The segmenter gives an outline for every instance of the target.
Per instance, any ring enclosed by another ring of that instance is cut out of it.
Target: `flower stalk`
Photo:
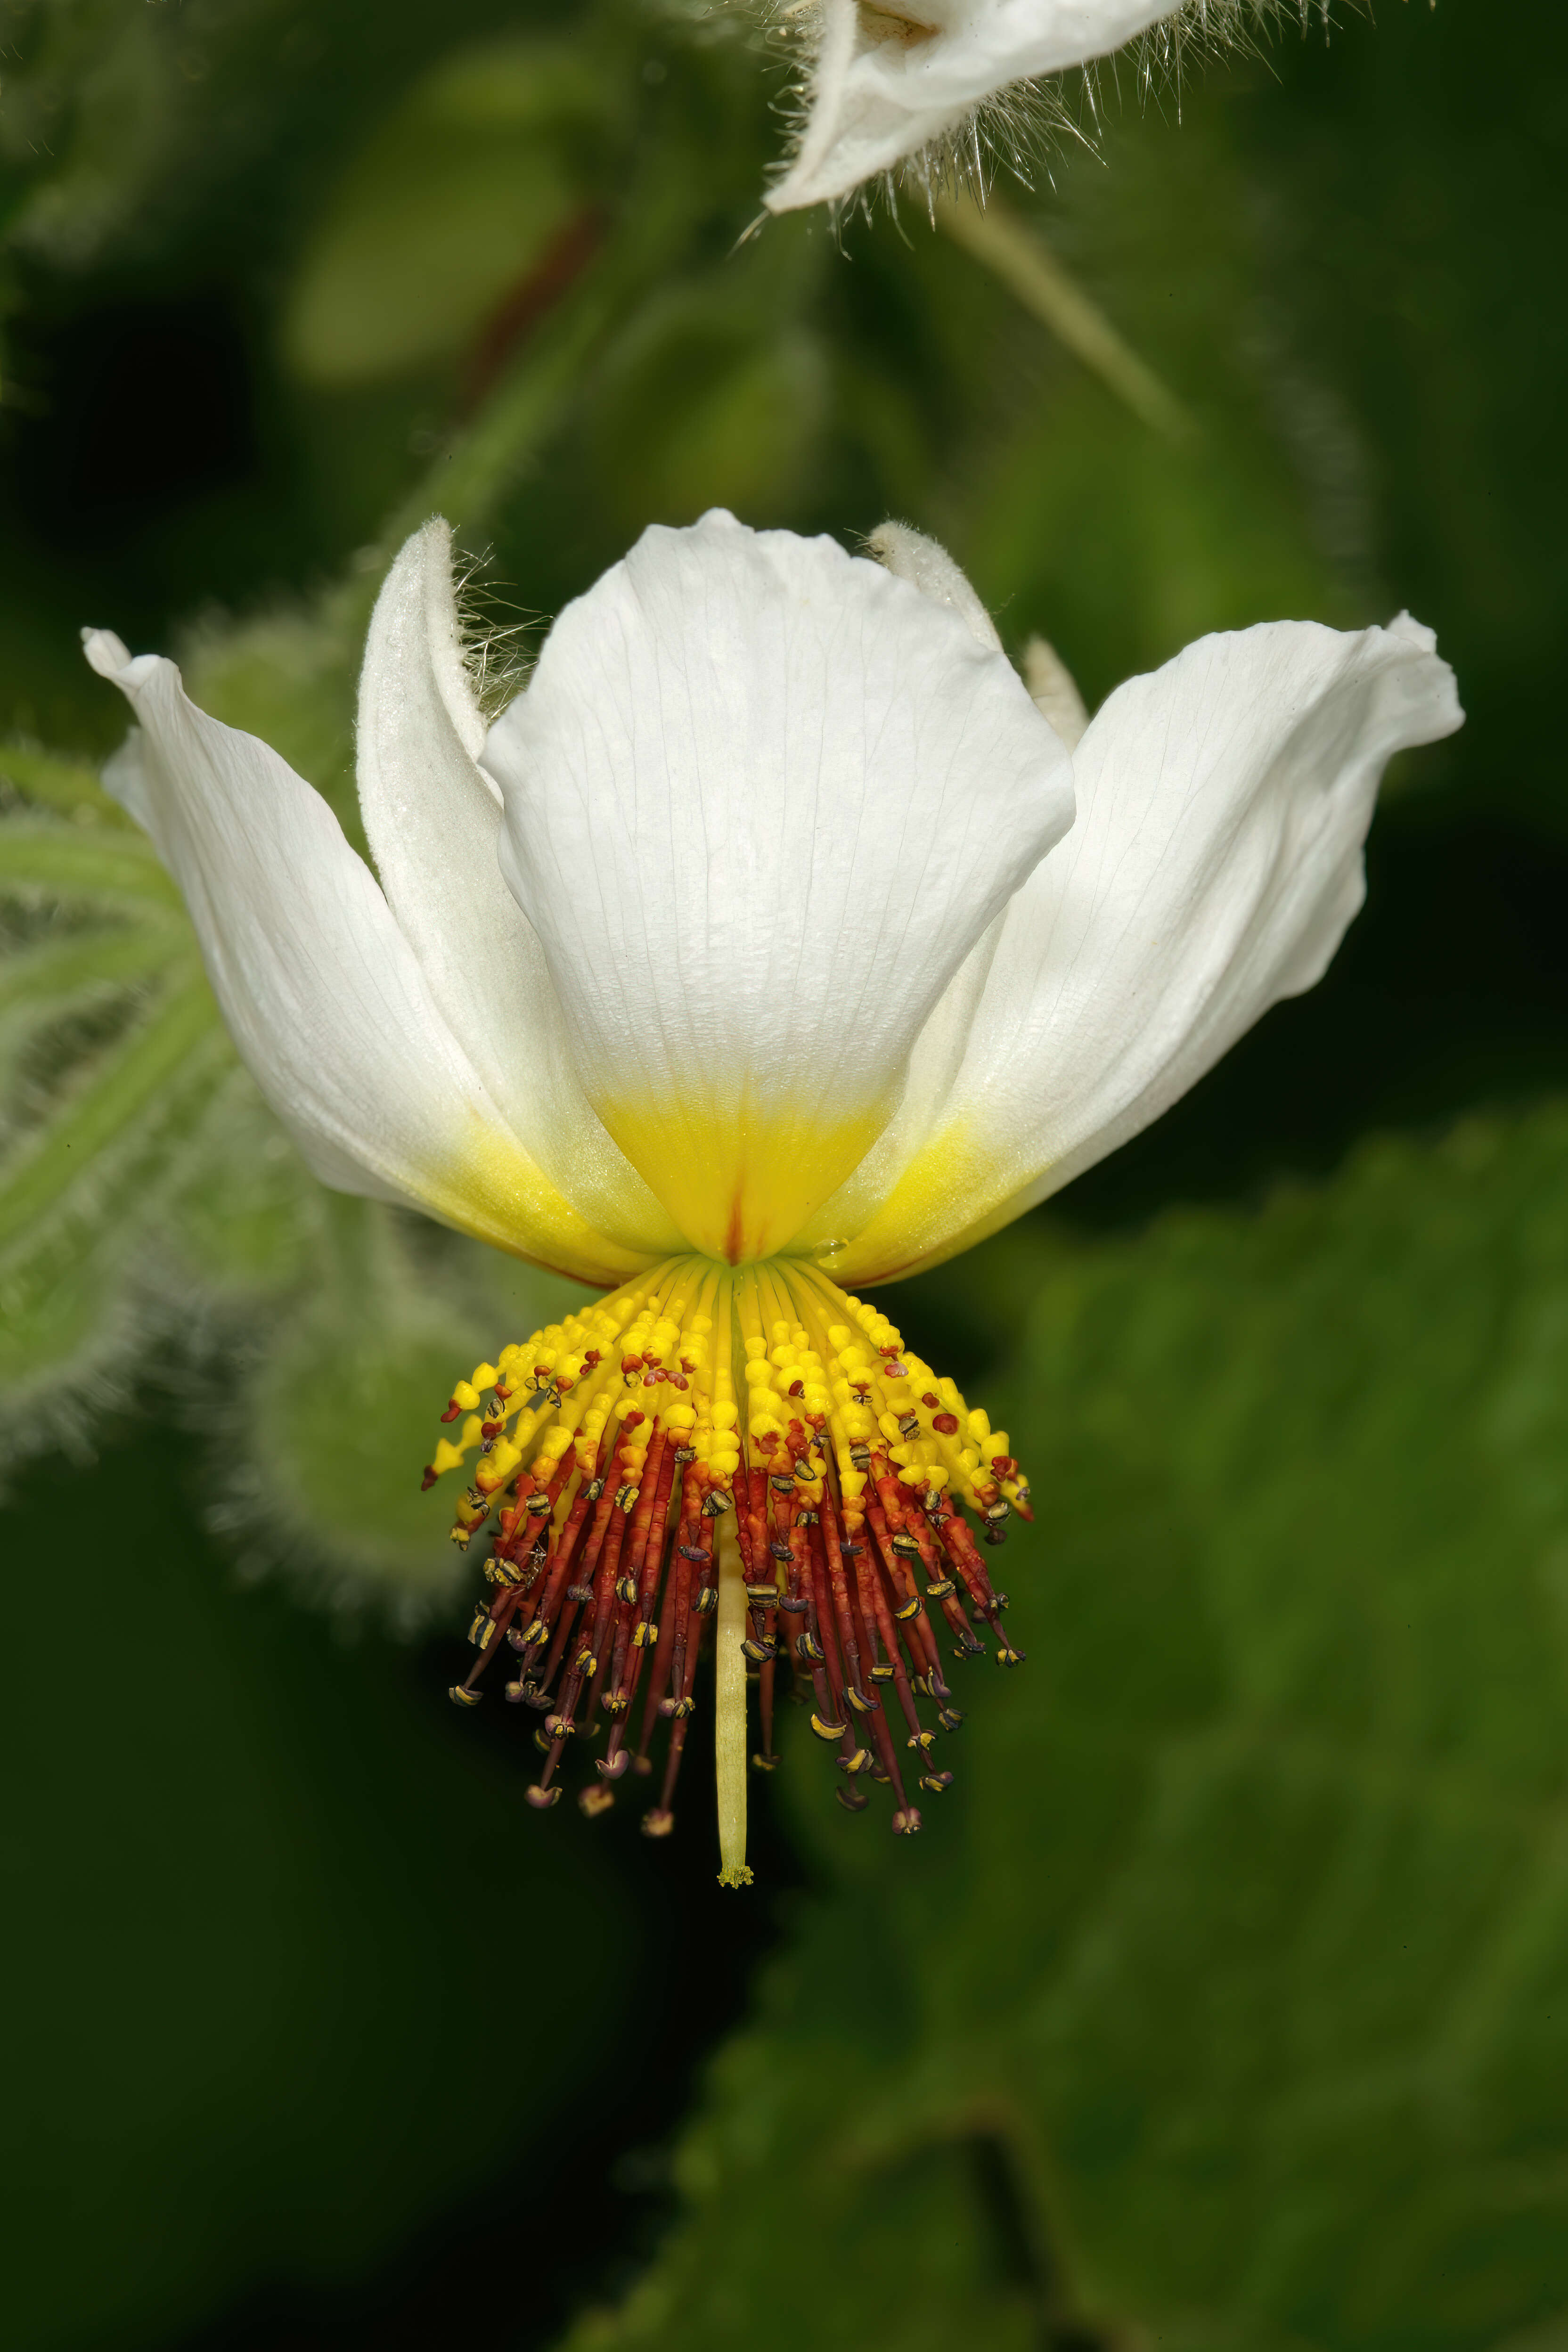
[[[752,1874],[745,1861],[747,1840],[747,1688],[743,1643],[747,1638],[748,1601],[739,1540],[732,1517],[719,1521],[717,1541],[719,1585],[716,1633],[715,1690],[715,1767],[721,1885],[736,1888],[751,1883]]]
[[[965,190],[946,190],[932,199],[932,218],[940,230],[1003,283],[1021,303],[1146,426],[1174,445],[1191,441],[1196,430],[1194,418],[1067,271],[1041,238],[994,194],[983,205]]]

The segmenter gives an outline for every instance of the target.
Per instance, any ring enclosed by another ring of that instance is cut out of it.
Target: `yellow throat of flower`
[[[989,1543],[1002,1541],[1010,1510],[1032,1516],[1008,1439],[905,1348],[892,1323],[802,1261],[777,1258],[737,1265],[694,1256],[673,1259],[488,1363],[458,1386],[443,1419],[461,1428],[438,1445],[425,1483],[479,1454],[451,1533],[465,1547],[495,1519],[486,1576],[496,1591],[470,1628],[479,1656],[454,1701],[479,1704],[478,1678],[506,1642],[520,1660],[505,1696],[543,1716],[534,1738],[545,1759],[529,1800],[542,1809],[560,1800],[559,1770],[570,1748],[609,1735],[578,1802],[590,1816],[610,1810],[617,1780],[653,1770],[649,1742],[668,1725],[661,1793],[641,1825],[653,1837],[668,1834],[705,1635],[715,1637],[715,1746],[722,1884],[745,1884],[748,1685],[756,1682],[761,1744],[751,1763],[772,1770],[775,1673],[786,1662],[817,1737],[837,1749],[840,1804],[862,1811],[867,1780],[890,1787],[896,1833],[921,1828],[904,1778],[933,1795],[952,1782],[932,1751],[963,1721],[942,1673],[936,1627],[944,1625],[961,1659],[984,1652],[974,1620],[990,1625],[1001,1664],[1019,1664],[965,1510]]]

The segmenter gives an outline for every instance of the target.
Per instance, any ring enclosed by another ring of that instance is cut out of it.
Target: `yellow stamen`
[[[933,1795],[948,1786],[918,1704],[933,1704],[942,1733],[962,1723],[944,1674],[939,1633],[963,1659],[981,1654],[980,1623],[995,1635],[1000,1663],[1018,1664],[964,1508],[989,1544],[1003,1541],[1010,1508],[1027,1516],[1027,1490],[1002,1433],[916,1356],[879,1309],[847,1295],[807,1261],[778,1258],[741,1263],[695,1255],[669,1261],[485,1363],[455,1387],[426,1484],[479,1453],[452,1533],[466,1547],[500,1513],[486,1575],[496,1595],[475,1619],[476,1667],[453,1697],[472,1706],[482,1668],[506,1646],[521,1659],[506,1696],[542,1715],[535,1739],[546,1760],[528,1799],[542,1810],[559,1800],[558,1772],[569,1748],[594,1764],[579,1801],[591,1817],[610,1810],[626,1773],[651,1774],[650,1734],[669,1726],[661,1790],[643,1830],[665,1836],[690,1718],[704,1704],[697,1667],[711,1619],[716,1635],[714,1741],[722,1884],[746,1885],[748,1692],[756,1684],[761,1769],[770,1769],[776,1669],[790,1668],[819,1738],[838,1748],[841,1804],[864,1811],[866,1780],[891,1786],[896,1832],[920,1829],[903,1775]]]

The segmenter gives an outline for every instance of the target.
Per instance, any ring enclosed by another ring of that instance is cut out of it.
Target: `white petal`
[[[1071,817],[1070,763],[1002,655],[982,647],[959,615],[828,541],[751,531],[717,513],[686,531],[656,528],[556,624],[530,687],[492,730],[484,761],[507,797],[503,868],[542,943],[590,1101],[694,1244],[740,1257],[782,1247],[868,1150],[896,1108],[910,1050],[951,976]]]
[[[774,213],[841,198],[958,126],[974,107],[1016,81],[1049,75],[1105,56],[1173,10],[1173,0],[821,0],[819,40],[813,65],[807,119],[787,172],[763,199]]]
[[[421,971],[368,870],[349,845],[326,803],[259,740],[217,724],[187,700],[174,664],[152,656],[128,661],[117,639],[85,632],[89,661],[126,692],[142,727],[106,772],[105,783],[146,826],[185,896],[213,985],[239,1051],[318,1175],[336,1187],[417,1206],[503,1247],[593,1280],[616,1279],[638,1262],[604,1242],[552,1187],[513,1138],[437,1009]]]
[[[1005,919],[1005,909],[985,929],[940,997],[911,1055],[899,1109],[864,1159],[804,1227],[795,1245],[831,1259],[875,1213],[914,1153],[927,1138],[951,1091],[967,1050],[971,1029]],[[891,520],[868,535],[866,551],[889,570],[961,617],[979,644],[1000,651],[1002,643],[990,614],[964,573],[939,542]],[[1041,706],[1035,682],[1025,671],[1027,688],[1038,709]]]
[[[500,793],[476,763],[487,730],[465,664],[453,583],[450,528],[436,517],[406,542],[391,568],[372,616],[360,686],[357,762],[361,814],[386,899],[424,973],[439,1013],[516,1138],[599,1230],[637,1252],[669,1255],[680,1236],[588,1105],[569,1057],[562,1014],[538,940],[501,876],[497,855],[502,820]]]
[[[941,995],[910,1055],[905,1090],[896,1113],[863,1159],[805,1223],[795,1245],[799,1252],[815,1257],[837,1275],[843,1265],[856,1265],[856,1237],[875,1222],[906,1171],[943,1122],[947,1106],[969,1049],[972,1033],[1007,918],[1005,908],[981,937]]]
[[[1036,872],[1008,909],[961,1073],[930,1135],[884,1205],[834,1267],[837,1277],[865,1282],[953,1253],[1052,1192],[1161,1115],[1276,1001],[1310,987],[1321,975],[1364,895],[1362,848],[1384,766],[1395,751],[1447,736],[1462,722],[1452,676],[1428,632],[1403,615],[1388,628],[1345,635],[1310,624],[1279,624],[1201,640],[1160,671],[1121,686],[1090,723],[1074,760],[1080,816],[1068,841]]]

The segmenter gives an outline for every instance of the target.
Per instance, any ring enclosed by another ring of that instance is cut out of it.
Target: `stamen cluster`
[[[559,1770],[573,1744],[609,1736],[578,1801],[590,1816],[607,1811],[626,1772],[651,1773],[653,1737],[668,1724],[661,1793],[641,1825],[649,1836],[668,1834],[702,1648],[711,1623],[734,1635],[758,1694],[762,1741],[752,1765],[772,1770],[776,1669],[786,1663],[817,1737],[837,1749],[840,1804],[865,1809],[864,1780],[891,1786],[896,1832],[920,1829],[904,1770],[929,1794],[951,1784],[935,1743],[962,1722],[943,1674],[935,1626],[944,1624],[959,1658],[984,1652],[976,1622],[990,1626],[1001,1664],[1019,1664],[965,1509],[988,1544],[1001,1542],[1012,1509],[1028,1518],[1028,1491],[1003,1433],[910,1352],[889,1320],[800,1261],[771,1260],[737,1267],[691,1257],[671,1261],[481,1366],[456,1389],[443,1419],[461,1430],[438,1446],[425,1484],[479,1453],[451,1534],[465,1548],[495,1521],[485,1572],[495,1592],[470,1627],[479,1657],[453,1700],[479,1704],[478,1680],[505,1641],[519,1659],[505,1696],[543,1717],[534,1737],[544,1760],[529,1801],[542,1809],[560,1800]]]

